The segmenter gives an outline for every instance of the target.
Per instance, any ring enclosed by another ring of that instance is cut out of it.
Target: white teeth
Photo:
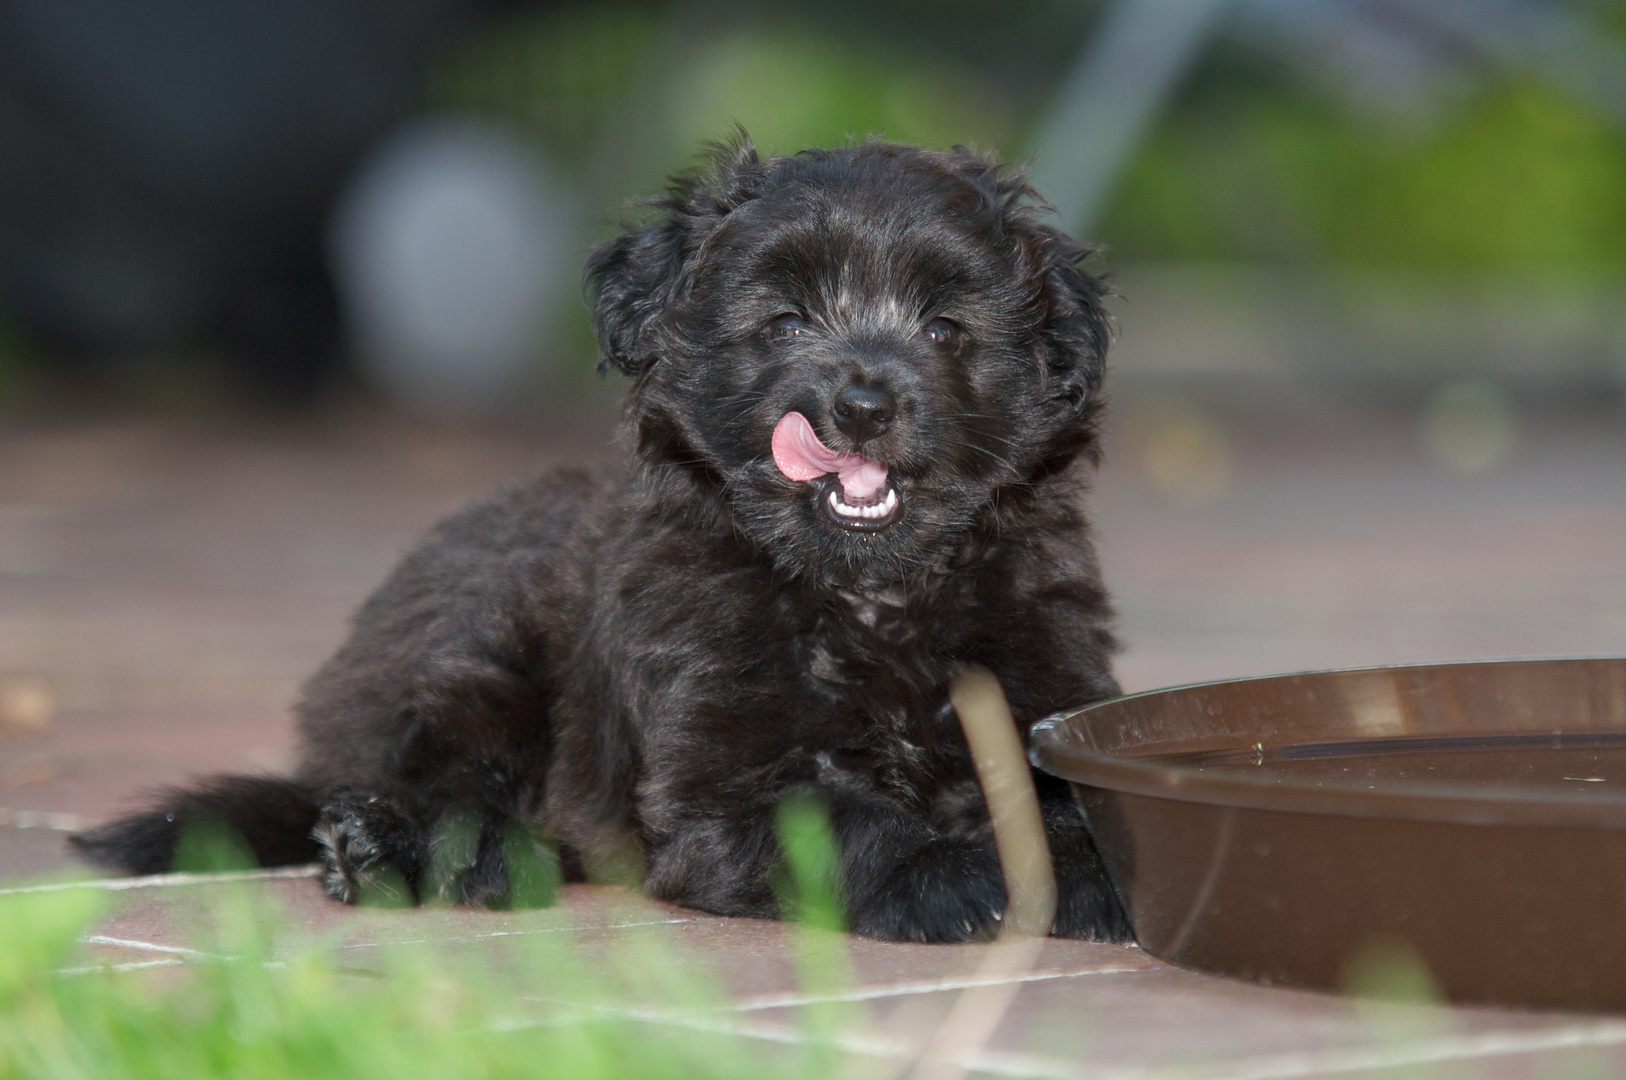
[[[889,489],[883,502],[868,506],[851,506],[842,499],[840,490],[833,490],[829,493],[828,501],[833,511],[842,517],[873,520],[887,517],[898,507],[898,497],[895,489]]]

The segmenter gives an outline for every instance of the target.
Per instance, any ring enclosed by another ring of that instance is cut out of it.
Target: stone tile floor
[[[0,429],[0,892],[30,887],[69,868],[62,831],[113,814],[146,788],[204,770],[281,768],[292,751],[286,708],[301,680],[341,640],[348,612],[428,523],[507,475],[604,445],[609,414],[589,408],[526,430],[442,427],[358,414],[293,426],[173,427],[149,421],[67,420]],[[1095,502],[1103,560],[1122,613],[1121,675],[1127,689],[1311,667],[1456,658],[1626,653],[1626,416],[1610,408],[1526,411],[1509,459],[1480,475],[1457,474],[1431,461],[1416,431],[1416,409],[1278,387],[1260,394],[1125,387]],[[942,1075],[1251,1078],[1338,1075],[1508,1076],[1603,1075],[1626,1068],[1626,1018],[1383,1004],[1217,979],[1172,968],[1131,947],[1050,941],[1024,967],[987,945],[911,946],[852,939],[852,1049],[901,1069],[929,1047]],[[710,917],[607,889],[572,887],[559,907],[533,913],[344,910],[327,903],[304,871],[275,871],[254,881],[287,926],[335,935],[359,968],[379,941],[444,942],[449,949],[502,949],[518,937],[572,932],[589,958],[653,933],[675,963],[719,981],[722,996],[706,1013],[652,1016],[659,1023],[709,1023],[775,1042],[801,1038],[800,1014],[819,1002],[796,984],[797,939],[782,925]],[[192,915],[218,882],[173,877],[106,881],[115,905],[85,944],[86,964],[184,964],[198,945]],[[965,1018],[1001,1017],[984,1040]]]

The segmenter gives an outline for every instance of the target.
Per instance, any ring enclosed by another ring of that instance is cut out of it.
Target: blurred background
[[[540,461],[605,452],[621,386],[598,378],[578,278],[584,255],[642,195],[740,123],[769,154],[877,135],[941,148],[962,143],[1024,163],[1066,227],[1102,246],[1094,268],[1115,283],[1111,423],[1095,507],[1106,572],[1122,612],[1122,678],[1132,688],[1303,667],[1500,655],[1626,650],[1626,2],[1590,0],[834,0],[818,3],[393,0],[0,0],[0,804],[93,812],[142,778],[170,779],[187,752],[213,767],[277,763],[289,745],[284,709],[303,677],[340,639],[346,614],[432,519]]]
[[[626,204],[739,123],[771,154],[876,135],[933,146],[966,144],[1025,162],[1070,229],[1098,243],[1126,301],[1118,366],[1125,377],[1290,374],[1341,387],[1382,382],[1438,392],[1441,419],[1507,413],[1518,394],[1621,395],[1626,383],[1626,5],[1595,0],[836,0],[807,4],[316,0],[7,0],[0,4],[0,407],[12,413],[95,395],[249,408],[306,407],[338,392],[440,412],[514,412],[589,389],[591,344],[577,290],[581,257]],[[1457,464],[1496,456],[1487,434],[1478,452],[1440,450]]]

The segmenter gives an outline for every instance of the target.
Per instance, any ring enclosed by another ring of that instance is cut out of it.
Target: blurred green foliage
[[[1012,119],[996,91],[977,75],[953,71],[887,50],[844,45],[806,31],[789,36],[742,34],[719,43],[701,55],[687,73],[681,109],[674,118],[683,143],[737,121],[750,131],[762,150],[775,154],[793,153],[805,147],[837,145],[873,134],[901,141],[939,147],[962,144],[992,147],[1012,129]]]
[[[1415,1005],[1443,1003],[1446,999],[1414,947],[1402,938],[1382,935],[1362,943],[1345,962],[1340,981],[1348,992],[1359,997]]]
[[[1402,267],[1449,274],[1554,268],[1612,275],[1626,269],[1626,131],[1582,102],[1529,76],[1480,64],[1477,87],[1422,126],[1357,110],[1258,44],[1221,36],[1128,166],[1098,233],[1116,260],[1245,260],[1378,269]],[[646,3],[571,6],[509,17],[468,41],[436,71],[433,103],[505,115],[527,125],[580,182],[595,210],[658,187],[664,174],[688,164],[699,145],[743,125],[765,152],[782,153],[874,135],[936,147],[969,144],[1016,160],[1088,27],[1060,18],[1042,2],[1017,3],[977,57],[978,32],[989,13],[959,5],[916,34],[907,20],[865,19],[852,4],[778,10],[751,6],[705,23],[690,9]],[[1608,4],[1590,16],[1626,34],[1626,5]],[[1023,40],[1034,58],[1023,65]]]
[[[13,322],[0,316],[0,416],[22,411],[35,402],[39,395],[39,374],[34,359],[38,352],[37,348]]]
[[[569,946],[545,944],[546,935],[514,946],[506,963],[479,962],[433,949],[401,946],[377,951],[377,968],[347,969],[338,950],[318,943],[279,948],[251,930],[258,920],[211,910],[227,949],[180,966],[131,971],[91,970],[52,972],[73,959],[74,941],[101,905],[94,890],[80,889],[0,897],[0,919],[7,928],[0,940],[0,1079],[263,1077],[267,1080],[445,1077],[555,1077],[579,1080],[677,1080],[694,1077],[745,1078],[765,1075],[764,1061],[738,1038],[670,1024],[642,1024],[616,1008],[605,987],[617,985],[614,970],[586,973]],[[809,1075],[791,1058],[770,1070],[781,1075]]]
[[[776,825],[785,859],[785,872],[776,890],[783,913],[803,926],[818,930],[841,932],[846,928],[846,914],[843,900],[846,891],[840,868],[839,852],[830,829],[827,807],[817,792],[797,790],[787,796],[777,810]]]
[[[560,161],[578,167],[590,156],[616,112],[638,88],[662,32],[659,9],[646,5],[607,4],[564,8],[504,20],[469,36],[430,74],[429,99],[436,106],[497,114],[519,122],[534,132]]]
[[[833,1041],[863,1019],[846,1000],[853,984],[842,920],[835,844],[822,803],[799,798],[786,803],[778,822],[786,866],[781,895],[786,911],[802,916],[796,959],[804,990],[816,998],[806,1012],[806,1044],[771,1050],[732,1033],[710,1012],[725,1002],[717,983],[648,927],[646,937],[629,927],[619,946],[585,952],[562,930],[504,934],[500,954],[419,941],[369,948],[360,967],[337,937],[290,936],[289,922],[247,879],[215,882],[188,907],[197,948],[188,961],[127,969],[80,968],[77,941],[107,909],[108,894],[93,887],[56,886],[0,896],[0,1080],[210,1077],[320,1080],[555,1077],[571,1080],[659,1080],[854,1075],[855,1063]],[[242,865],[247,851],[229,829],[191,829],[183,840],[186,866],[215,873]],[[532,873],[540,890],[530,900],[552,900],[557,868],[550,855],[539,864],[534,839],[516,834],[508,839],[510,873]]]
[[[610,4],[529,13],[507,20],[472,37],[431,76],[430,98],[438,106],[484,112],[517,121],[535,133],[553,156],[590,185],[589,198],[636,195],[657,188],[666,175],[689,165],[703,142],[729,138],[736,124],[744,127],[764,154],[786,154],[811,146],[838,145],[872,135],[942,148],[958,143],[993,148],[1015,131],[1019,115],[988,75],[909,49],[902,43],[840,36],[792,14],[728,24],[711,33],[686,30],[651,6]]]
[[[1615,273],[1626,269],[1626,139],[1618,126],[1557,91],[1528,79],[1506,79],[1475,97],[1431,130],[1421,133],[1359,122],[1331,102],[1310,93],[1266,93],[1251,87],[1190,101],[1166,119],[1125,180],[1102,233],[1120,256],[1165,259],[1253,259],[1319,262],[1366,268],[1402,267],[1447,272],[1563,267]]]

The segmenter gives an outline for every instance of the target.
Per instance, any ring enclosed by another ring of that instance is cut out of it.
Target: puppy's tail
[[[85,860],[102,868],[144,875],[171,871],[181,836],[193,825],[227,826],[242,838],[260,866],[296,865],[316,860],[318,848],[311,835],[320,810],[313,790],[288,779],[255,776],[218,776],[204,779],[192,787],[163,789],[155,807],[68,837],[70,843]]]

